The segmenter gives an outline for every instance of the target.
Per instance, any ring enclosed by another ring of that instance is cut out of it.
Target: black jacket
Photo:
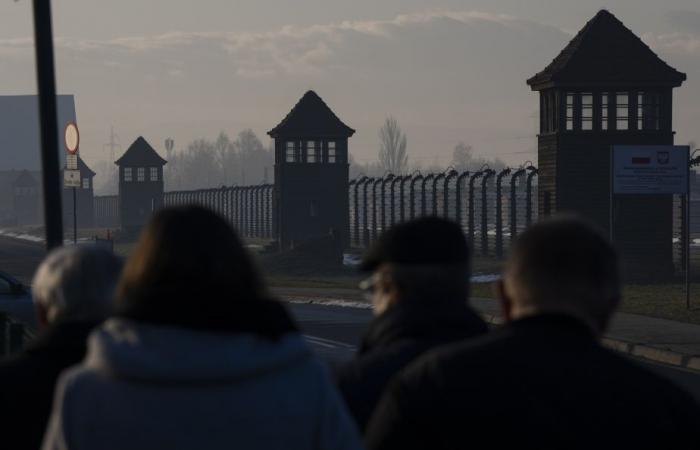
[[[98,323],[72,323],[68,322],[55,325],[27,346],[25,350],[0,362],[0,439],[2,447],[15,450],[40,448],[53,399],[55,382],[59,374],[68,367],[76,364],[82,360],[86,351],[86,340],[89,333]]]
[[[563,316],[543,315],[517,321],[483,338],[452,346],[424,356],[393,381],[375,412],[366,434],[368,449],[460,449],[470,447],[479,448],[482,441],[490,448],[584,449],[626,448],[635,449],[700,449],[700,409],[691,397],[679,388],[629,360],[602,347],[586,327],[574,319]]]
[[[456,301],[419,304],[398,304],[373,320],[364,336],[356,358],[339,369],[337,375],[339,388],[360,429],[364,429],[389,380],[401,369],[424,352],[435,347],[469,338],[485,333],[488,327],[465,302]]]

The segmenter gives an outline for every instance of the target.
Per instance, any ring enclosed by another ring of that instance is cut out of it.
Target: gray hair
[[[32,290],[34,302],[45,310],[49,324],[58,320],[102,320],[112,312],[113,295],[122,267],[121,259],[108,250],[97,247],[62,247],[51,252],[39,266],[33,280]]]

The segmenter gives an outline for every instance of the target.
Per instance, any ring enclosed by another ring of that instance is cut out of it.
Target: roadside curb
[[[604,337],[601,341],[605,347],[616,352],[628,355],[637,358],[681,368],[695,372],[700,373],[700,355],[689,355],[636,343],[629,342],[608,337]],[[481,316],[486,322],[492,325],[502,325],[503,321],[500,317],[482,313]]]
[[[654,362],[691,371],[695,373],[700,373],[700,355],[685,354],[638,343],[630,342],[605,336],[601,341],[603,346],[616,352],[635,358]],[[284,300],[290,303],[315,304],[331,306],[338,306],[356,308],[370,309],[371,305],[364,301],[353,301],[337,298],[298,296],[282,296]],[[499,326],[503,324],[503,319],[499,316],[479,312],[482,319],[490,325]]]

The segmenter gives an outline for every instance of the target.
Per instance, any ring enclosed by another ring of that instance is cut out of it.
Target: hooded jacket
[[[44,442],[43,449],[200,449],[360,449],[361,440],[339,397],[320,363],[313,357],[299,334],[295,332],[287,333],[275,340],[244,333],[213,333],[168,326],[140,323],[122,319],[111,319],[90,335],[87,355],[83,364],[68,371],[59,380],[52,414]]]

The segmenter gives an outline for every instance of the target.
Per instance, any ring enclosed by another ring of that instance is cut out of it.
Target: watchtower
[[[289,248],[297,243],[333,234],[339,247],[349,245],[349,227],[348,180],[349,175],[348,152],[348,138],[356,132],[342,122],[315,92],[309,90],[279,124],[267,133],[275,140],[275,227],[280,249]]]
[[[649,47],[610,12],[601,9],[546,68],[527,81],[529,86],[540,93],[540,131],[538,136],[539,182],[539,212],[545,216],[558,211],[574,211],[590,219],[610,232],[610,154],[612,145],[670,145],[675,141],[672,126],[672,89],[681,85],[687,77],[661,60]],[[615,221],[613,238],[621,252],[628,275],[637,277],[651,275],[666,277],[672,273],[672,197],[668,195],[625,195],[614,199],[613,207]]]
[[[121,226],[122,230],[128,233],[137,231],[148,221],[152,212],[162,206],[164,189],[163,176],[163,166],[167,163],[144,138],[140,136],[134,141],[121,158],[115,162],[119,168],[119,209]]]
[[[76,202],[77,224],[78,228],[86,228],[94,226],[94,190],[93,181],[96,174],[82,159],[78,154],[77,160],[81,183],[80,187],[76,187]],[[63,221],[65,229],[72,229],[73,223],[73,188],[69,187],[63,187]]]

